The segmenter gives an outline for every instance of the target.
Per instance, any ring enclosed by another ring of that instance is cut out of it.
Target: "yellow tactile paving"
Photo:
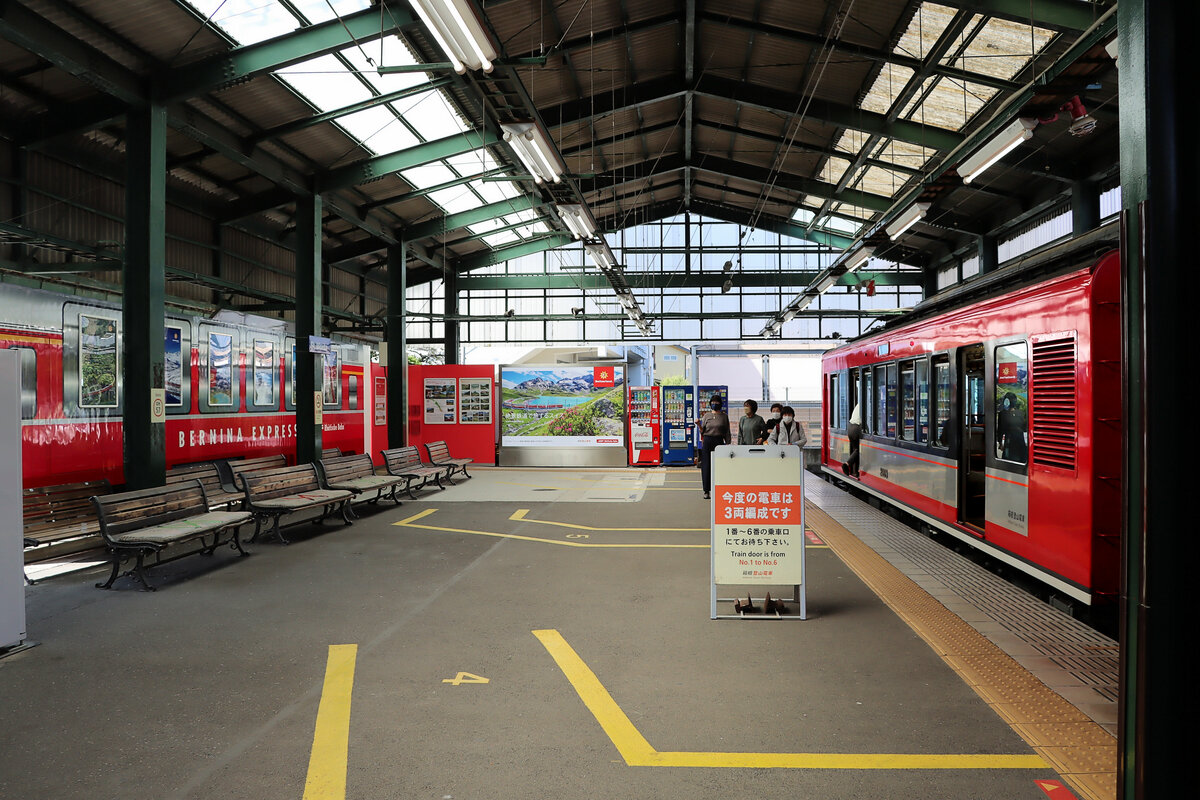
[[[1116,796],[1116,739],[1037,678],[819,508],[806,503],[806,522],[829,547],[896,613],[942,657],[1015,731],[1058,771],[1079,797],[1085,800],[1114,800]]]

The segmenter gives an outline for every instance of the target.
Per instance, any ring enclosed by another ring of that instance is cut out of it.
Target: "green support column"
[[[1098,184],[1094,181],[1081,180],[1072,182],[1071,201],[1073,235],[1079,236],[1099,226],[1100,218],[1100,193]]]
[[[296,200],[296,245],[295,258],[296,292],[295,320],[296,352],[295,367],[296,398],[297,464],[305,464],[319,459],[322,448],[321,426],[315,421],[322,406],[318,396],[322,390],[320,356],[309,352],[309,337],[321,337],[322,265],[322,203],[320,195],[305,195]]]
[[[449,267],[446,273],[444,284],[444,293],[445,297],[444,306],[445,311],[444,332],[445,364],[459,364],[460,333],[459,322],[451,318],[458,315],[458,275],[454,267]]]
[[[1197,550],[1187,446],[1179,437],[1192,394],[1186,352],[1194,337],[1190,324],[1194,310],[1190,291],[1195,244],[1191,237],[1199,212],[1194,183],[1200,171],[1194,139],[1189,133],[1192,86],[1178,65],[1186,64],[1194,31],[1189,4],[1123,0],[1118,7],[1121,171],[1125,365],[1124,420],[1125,431],[1123,565],[1121,596],[1121,680],[1119,710],[1118,796],[1124,800],[1150,800],[1177,795],[1193,782],[1194,735],[1186,699],[1194,689],[1196,633],[1194,577]]]
[[[147,488],[165,484],[165,398],[164,394],[166,150],[166,112],[164,107],[153,105],[129,111],[127,119],[126,157],[127,167],[125,252],[123,275],[123,416],[125,479],[128,489]]]
[[[407,286],[406,251],[404,242],[400,241],[387,249],[387,307],[385,331],[388,367],[387,393],[388,447],[393,448],[405,446],[407,429],[407,358],[406,335],[406,307],[405,302]]]
[[[985,274],[995,271],[999,265],[998,248],[998,239],[994,236],[984,235],[978,237],[979,272]],[[959,282],[962,283],[962,266],[960,261],[959,272]]]

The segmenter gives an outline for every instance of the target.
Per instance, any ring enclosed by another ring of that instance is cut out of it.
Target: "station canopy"
[[[156,102],[168,113],[167,167],[173,194],[218,222],[285,238],[292,229],[295,196],[317,191],[324,201],[323,258],[336,270],[363,277],[385,267],[388,245],[406,244],[411,286],[574,242],[570,218],[584,224],[583,238],[605,249],[605,234],[687,213],[826,245],[836,252],[872,247],[875,257],[933,270],[1066,205],[1080,186],[1111,187],[1117,179],[1115,3],[1044,0],[1038,2],[869,0],[816,3],[799,0],[421,0],[123,0],[32,0],[4,4],[0,20],[0,112],[4,135],[20,146],[74,154],[73,161],[109,174],[120,161],[127,110]],[[1019,146],[975,176],[963,169],[1022,120]],[[439,38],[427,19],[463,20],[466,27]],[[916,222],[897,232],[907,214]]]

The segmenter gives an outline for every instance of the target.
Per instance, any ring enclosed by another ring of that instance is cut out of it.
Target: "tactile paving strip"
[[[1116,739],[1072,704],[1043,683],[992,642],[819,507],[806,504],[807,523],[856,574],[951,666],[1009,725],[1062,775],[1080,797],[1090,800],[1110,800],[1116,796]],[[1042,616],[1036,608],[1028,616]]]

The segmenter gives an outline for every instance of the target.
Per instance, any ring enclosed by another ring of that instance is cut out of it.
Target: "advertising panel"
[[[456,404],[457,382],[454,377],[442,378],[433,378],[427,377],[424,381],[424,424],[455,424],[457,420]]]
[[[538,367],[519,365],[501,367],[502,394],[501,411],[502,445],[524,447],[624,447],[625,409],[624,367],[620,366],[582,367],[572,366]]]

